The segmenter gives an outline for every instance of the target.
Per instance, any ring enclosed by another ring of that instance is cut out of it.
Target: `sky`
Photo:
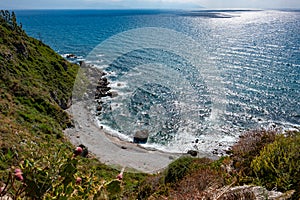
[[[265,9],[270,8],[294,8],[292,9],[300,8],[300,0],[0,0],[0,9],[66,9],[135,9],[139,8],[150,9],[179,9],[216,8],[261,8]]]

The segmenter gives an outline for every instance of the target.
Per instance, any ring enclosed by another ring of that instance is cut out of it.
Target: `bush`
[[[176,191],[172,192],[172,198],[177,199],[192,199],[196,197],[200,197],[203,192],[204,191],[210,188],[212,188],[216,189],[221,187],[225,185],[225,181],[222,175],[222,172],[208,167],[208,168],[204,169],[200,169],[196,171],[189,175],[185,176],[183,180],[179,182],[178,186],[176,187]]]
[[[162,181],[163,177],[160,173],[159,175],[155,175],[147,177],[139,186],[139,190],[138,192],[137,199],[147,199],[151,196],[155,195],[155,193],[160,193],[158,194],[164,193],[165,196],[167,192],[168,194],[168,190],[167,188]]]
[[[250,178],[248,181],[248,177],[253,175],[252,172],[252,168],[251,170],[250,165],[252,161],[260,152],[264,147],[264,146],[273,142],[274,142],[277,132],[273,130],[256,130],[254,131],[248,132],[241,136],[239,140],[236,144],[232,146],[230,154],[233,161],[233,166],[240,176],[240,181],[239,179],[240,184],[252,182]]]
[[[195,159],[192,164],[188,174],[181,179],[177,184],[172,187],[170,198],[173,199],[203,199],[208,191],[212,190],[216,190],[222,187],[227,184],[231,184],[233,178],[228,174],[227,174],[225,168],[224,170],[224,165],[226,165],[229,159],[228,157],[222,157],[219,159],[214,161],[210,159],[206,158]]]
[[[259,156],[258,156],[252,161],[251,166],[256,176],[256,181],[260,184],[264,186],[268,189],[272,189],[276,188],[280,191],[285,191],[293,189],[298,190],[298,197],[299,199],[300,179],[300,155],[299,151],[300,147],[300,132],[295,133],[289,133],[287,136],[283,135],[278,135],[273,143],[268,145],[261,151]]]
[[[191,157],[181,157],[173,162],[169,165],[166,171],[165,179],[165,183],[174,183],[180,180],[189,172],[191,168],[191,164],[192,164],[194,159]]]
[[[90,159],[77,156],[72,151],[68,145],[62,144],[58,144],[57,146],[49,144],[39,144],[44,148],[48,149],[49,153],[42,156],[39,151],[34,151],[33,149],[36,145],[26,145],[26,148],[32,149],[32,153],[30,157],[21,161],[18,165],[10,167],[4,170],[0,170],[0,197],[6,195],[14,199],[28,198],[33,199],[89,199],[93,197],[103,199],[118,199],[123,193],[123,182],[115,179],[114,177],[107,177],[99,176],[99,170],[90,167],[89,161]],[[5,154],[0,154],[0,163],[9,159],[9,161],[14,154],[10,151],[4,155]],[[111,169],[110,169],[113,174],[117,172]],[[85,164],[89,166],[89,169],[85,168]]]

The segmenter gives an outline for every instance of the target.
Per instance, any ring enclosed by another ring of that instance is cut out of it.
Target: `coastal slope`
[[[9,151],[15,151],[20,157],[29,153],[23,147],[26,143],[33,142],[37,143],[45,141],[58,143],[63,140],[63,135],[62,130],[71,125],[69,115],[63,110],[71,106],[71,95],[73,85],[79,66],[68,62],[55,52],[51,48],[40,41],[29,36],[23,31],[22,27],[17,24],[15,14],[7,11],[1,11],[0,20],[0,123],[0,147],[1,153],[5,154]],[[40,149],[37,144],[35,150]]]
[[[72,90],[79,66],[71,63],[66,60],[41,41],[28,36],[22,28],[22,25],[17,24],[15,13],[1,10],[0,15],[0,198],[28,199],[41,199],[46,198],[69,199],[75,196],[79,199],[87,199],[101,194],[114,198],[122,194],[118,191],[110,194],[111,185],[117,186],[121,183],[115,179],[119,171],[101,163],[88,151],[78,157],[76,150],[62,131],[73,126],[72,118],[66,111],[72,104]],[[128,174],[126,176],[126,184],[121,188],[129,191],[132,187],[136,188],[138,183],[147,175],[138,173]],[[100,185],[105,191],[98,191]]]

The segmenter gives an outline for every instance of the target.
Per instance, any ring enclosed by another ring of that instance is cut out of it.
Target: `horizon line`
[[[2,10],[7,10],[12,11],[16,10],[20,11],[24,10],[48,10],[46,11],[54,10],[52,11],[59,10],[96,10],[94,11],[101,10],[152,10],[171,11],[191,11],[195,10],[212,11],[252,11],[271,10],[300,10],[300,6],[299,8],[211,8],[202,7],[198,8],[14,8],[16,9],[11,8],[1,9]]]

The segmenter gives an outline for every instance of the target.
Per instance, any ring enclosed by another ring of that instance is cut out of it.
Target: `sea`
[[[81,61],[105,71],[111,90],[115,94],[113,98],[107,97],[101,99],[102,107],[101,114],[93,112],[95,120],[110,134],[127,141],[132,141],[136,131],[149,132],[148,142],[143,146],[170,152],[185,152],[192,149],[208,153],[220,154],[238,140],[239,136],[245,132],[258,129],[300,130],[300,10],[16,10],[18,20],[29,35],[42,41],[71,62],[79,63]]]

